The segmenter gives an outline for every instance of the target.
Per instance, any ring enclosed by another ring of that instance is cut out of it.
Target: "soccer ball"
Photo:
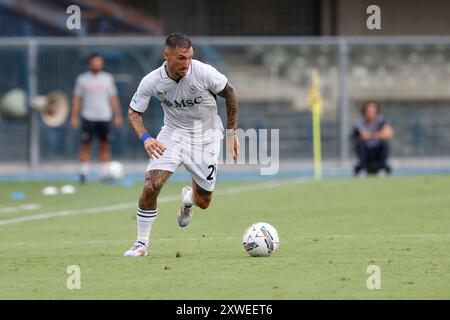
[[[251,256],[255,256],[259,257],[272,255],[277,249],[279,245],[279,238],[277,230],[271,225],[262,221],[257,223],[253,224],[245,230],[243,237],[243,244],[244,248]]]
[[[107,178],[114,180],[119,180],[123,178],[125,174],[123,165],[120,162],[116,161],[111,161],[108,166]]]

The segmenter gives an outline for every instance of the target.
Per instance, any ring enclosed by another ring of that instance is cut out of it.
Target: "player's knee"
[[[100,149],[105,150],[105,149],[109,149],[109,144],[108,140],[104,139],[101,139],[99,143]]]
[[[86,151],[88,152],[90,150],[91,146],[91,141],[85,141],[87,142],[83,142],[81,148],[81,152],[86,152]]]
[[[158,182],[149,180],[145,182],[144,189],[144,193],[147,197],[156,196],[158,195],[162,187]]]

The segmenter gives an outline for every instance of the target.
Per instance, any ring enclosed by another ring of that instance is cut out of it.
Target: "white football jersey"
[[[82,97],[81,106],[81,117],[90,121],[110,121],[112,118],[112,108],[109,100],[111,96],[117,96],[117,90],[113,76],[109,73],[103,71],[96,73],[89,71],[78,76],[76,82],[74,91],[74,95]]]
[[[161,103],[164,113],[164,125],[163,130],[175,130],[191,137],[201,135],[203,140],[209,140],[216,138],[218,133],[223,138],[223,128],[221,120],[217,113],[216,95],[224,89],[228,81],[226,77],[210,65],[201,62],[197,60],[192,60],[186,75],[177,82],[169,77],[165,69],[166,62],[160,67],[147,75],[142,79],[136,92],[130,102],[130,107],[134,110],[142,113],[146,111],[149,101],[152,96],[158,99]],[[211,132],[216,132],[215,137],[211,137]]]

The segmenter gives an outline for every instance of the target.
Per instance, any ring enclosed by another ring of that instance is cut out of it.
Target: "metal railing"
[[[392,143],[392,153],[399,157],[430,155],[450,156],[450,85],[450,37],[430,37],[194,37],[196,58],[212,64],[225,73],[237,88],[240,96],[240,124],[246,127],[280,128],[280,158],[311,158],[311,133],[307,95],[311,68],[319,68],[324,99],[323,130],[323,153],[326,158],[347,161],[351,155],[349,140],[351,124],[357,118],[359,102],[368,99],[379,99],[389,121],[393,123],[397,134]],[[26,90],[29,102],[34,96],[56,89],[61,90],[71,98],[75,77],[85,69],[85,58],[93,51],[100,51],[106,58],[105,69],[115,76],[121,102],[124,111],[141,78],[162,63],[161,51],[164,37],[93,37],[79,38],[38,37],[34,38],[0,38],[0,95],[16,87]],[[68,123],[57,129],[46,128],[40,121],[38,113],[31,111],[30,117],[20,120],[0,116],[0,161],[16,160],[27,161],[35,169],[40,161],[75,158],[78,148],[77,132],[70,129]],[[111,146],[116,158],[136,159],[142,156],[141,148],[126,125],[117,132]],[[145,116],[146,123],[153,133],[157,133],[163,117],[157,101],[152,100],[150,109]],[[220,102],[220,114],[225,121],[224,104]],[[28,132],[29,138],[24,141],[23,132]]]

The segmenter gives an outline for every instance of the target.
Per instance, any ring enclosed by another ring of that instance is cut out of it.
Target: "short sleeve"
[[[205,65],[205,81],[206,89],[210,91],[214,94],[217,94],[221,92],[225,87],[228,82],[228,80],[225,75],[224,75],[218,71],[213,67],[209,65]]]
[[[108,90],[108,94],[110,97],[113,96],[117,96],[117,88],[115,84],[114,77],[112,75],[109,77]]]
[[[146,78],[144,76],[144,78],[140,83],[136,92],[133,96],[130,102],[130,107],[134,110],[141,113],[145,112],[147,110],[150,99],[153,94],[151,88],[150,88]]]
[[[75,86],[73,94],[75,96],[82,96],[82,85],[81,78],[79,75],[76,80]]]

